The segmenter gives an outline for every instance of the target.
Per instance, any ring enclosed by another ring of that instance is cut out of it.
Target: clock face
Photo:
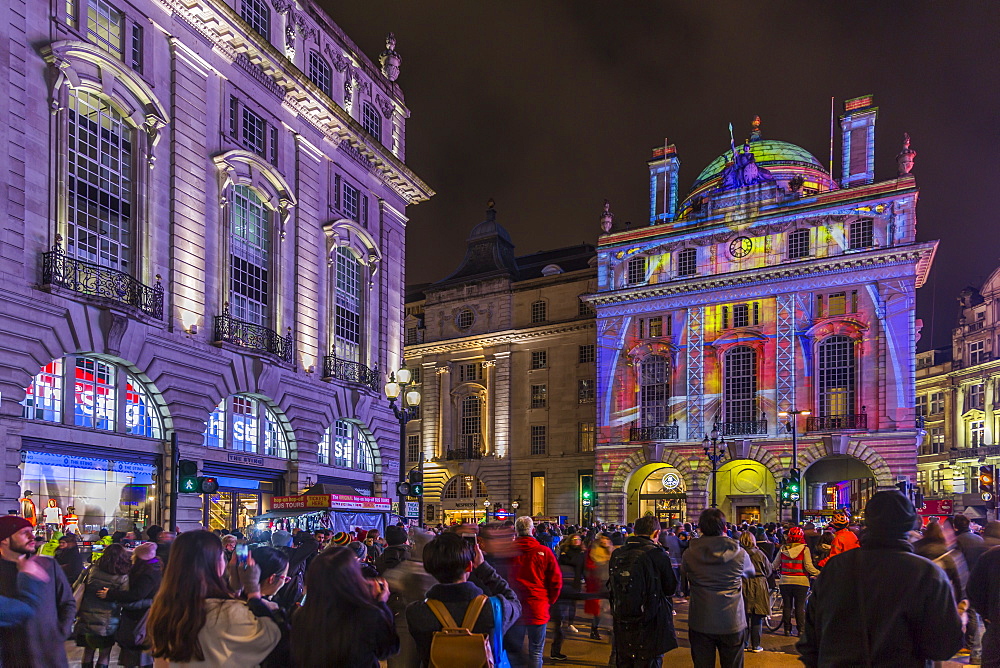
[[[745,257],[751,253],[753,249],[753,243],[751,239],[747,237],[738,237],[731,242],[729,249],[731,255],[735,258],[741,258]]]

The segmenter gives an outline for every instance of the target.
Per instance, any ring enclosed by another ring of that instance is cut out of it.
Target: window
[[[627,283],[631,285],[640,284],[646,280],[647,262],[647,257],[637,257],[629,260],[627,267]]]
[[[595,402],[595,383],[594,379],[578,379],[578,403],[583,404]]]
[[[530,449],[531,455],[545,455],[547,451],[547,427],[544,425],[532,425],[530,429]]]
[[[244,106],[242,112],[242,139],[244,143],[249,150],[266,159],[267,157],[266,145],[267,141],[267,124],[259,115]]]
[[[982,420],[973,420],[969,422],[969,443],[968,447],[978,447],[985,444],[985,422]]]
[[[461,404],[460,445],[465,452],[481,452],[482,412],[482,401],[480,397],[472,395],[464,397]]]
[[[419,462],[421,452],[420,443],[420,435],[408,435],[407,439],[406,462]]]
[[[368,102],[364,102],[361,107],[362,115],[362,126],[375,140],[381,142],[381,119],[378,112],[374,106]]]
[[[578,452],[593,452],[595,448],[595,422],[580,422],[578,425]]]
[[[532,303],[531,306],[531,323],[541,323],[547,321],[547,302],[540,300]]]
[[[414,345],[418,343],[418,330],[415,326],[406,328],[405,341],[405,345]]]
[[[312,50],[309,54],[308,67],[308,77],[321,91],[329,97],[332,97],[332,70],[328,62],[316,51]]]
[[[733,326],[738,328],[743,327],[748,327],[750,323],[749,312],[749,306],[746,304],[738,304],[733,307]]]
[[[587,302],[581,299],[578,306],[578,317],[592,317],[595,315],[595,311],[593,307]]]
[[[874,245],[873,226],[873,219],[862,219],[851,223],[849,229],[849,249],[860,249],[872,247]]]
[[[362,292],[361,264],[349,248],[342,246],[337,249],[336,266],[334,316],[334,351],[337,357],[355,362],[362,362],[362,313],[363,309]]]
[[[670,394],[670,368],[668,358],[661,355],[650,355],[643,359],[639,366],[639,399],[640,419],[643,426],[648,427],[659,426],[668,424],[668,402]]]
[[[343,211],[347,217],[356,221],[359,219],[359,208],[360,194],[358,189],[350,185],[345,183],[343,187]]]
[[[929,430],[930,448],[932,454],[939,454],[945,451],[944,444],[945,442],[944,427],[934,427]]]
[[[531,514],[534,516],[544,516],[545,512],[545,476],[544,472],[532,472],[531,477]]]
[[[580,345],[578,349],[578,363],[585,364],[594,363],[596,360],[596,351],[595,344],[586,344],[584,345]]]
[[[482,365],[477,362],[458,365],[459,377],[459,383],[472,382],[477,382],[482,380]]]
[[[231,95],[229,109],[229,135],[246,149],[267,160],[273,165],[277,165],[278,149],[278,135],[276,126],[268,122],[259,114],[250,109],[235,96]]]
[[[135,71],[141,73],[143,66],[143,30],[141,26],[137,24],[133,24],[132,29],[132,36],[130,54],[130,67]]]
[[[930,394],[929,411],[931,415],[941,414],[944,410],[944,396],[942,392],[935,392]]]
[[[71,91],[69,98],[67,211],[68,215],[67,252],[72,257],[128,273],[131,269],[132,219],[132,130],[119,113],[100,97],[82,91]]]
[[[982,383],[978,383],[967,386],[967,403],[966,410],[973,409],[982,409],[984,405],[984,387]]]
[[[818,346],[818,374],[819,408],[821,417],[835,417],[855,414],[855,356],[854,343],[848,336],[836,335],[824,339]]]
[[[753,348],[746,346],[734,346],[725,356],[724,371],[725,375],[724,392],[724,420],[729,423],[746,423],[757,419],[756,399],[757,387],[757,353]]]
[[[223,399],[209,417],[204,434],[203,446],[223,448],[281,458],[289,458],[288,436],[286,430],[275,411],[262,400],[248,395],[236,394]]]
[[[648,319],[648,332],[650,338],[660,338],[663,334],[663,320],[661,316],[657,316]]]
[[[331,454],[330,441],[327,430],[318,444],[317,457],[317,461],[319,464],[330,465],[330,456]]]
[[[968,344],[968,357],[970,365],[976,365],[988,361],[985,349],[985,341],[976,341]]]
[[[322,463],[329,463],[329,452],[333,454],[333,465],[338,467],[371,472],[376,472],[374,453],[371,438],[361,426],[348,420],[338,419],[333,425],[326,430],[320,445],[320,451],[327,451],[327,461]]]
[[[417,420],[421,419],[421,405],[417,405],[415,406],[411,406],[407,408],[410,420]]]
[[[471,328],[475,321],[475,313],[469,308],[463,308],[458,313],[456,319],[456,324],[459,330],[467,330]]]
[[[846,314],[847,310],[846,292],[838,292],[837,293],[833,293],[828,296],[828,316],[837,316]]]
[[[922,395],[917,395],[915,405],[915,411],[917,416],[924,416],[928,415],[928,395],[924,394],[920,394]]]
[[[729,306],[721,306],[721,328],[724,330],[729,328]]]
[[[119,60],[123,60],[125,27],[125,17],[119,10],[103,0],[89,0],[87,18],[87,36],[89,41]]]
[[[258,325],[267,326],[269,322],[269,308],[270,230],[269,214],[257,194],[247,186],[233,186],[230,206],[229,306],[231,315],[238,320]]]
[[[696,274],[697,268],[697,252],[695,248],[681,250],[677,254],[677,276],[692,276]]]
[[[535,385],[531,385],[531,409],[546,408],[547,404],[547,386],[544,384],[537,384]]]
[[[270,41],[270,12],[266,0],[242,0],[241,5],[241,17],[249,26],[266,40]]]
[[[26,395],[22,403],[22,418],[54,422],[61,422],[62,416],[63,371],[62,366],[62,359],[56,359],[42,369],[35,377],[26,390]]]
[[[547,368],[547,351],[542,350],[540,351],[531,351],[531,364],[530,368],[534,370]]]
[[[810,232],[808,229],[792,231],[788,236],[788,259],[797,259],[809,257],[810,253]]]
[[[348,183],[339,175],[335,175],[334,184],[334,191],[335,207],[344,217],[359,223],[364,227],[368,227],[368,197],[362,194],[359,189]]]
[[[488,496],[487,488],[483,482],[477,477],[470,475],[460,475],[454,477],[445,484],[442,490],[442,498],[447,499],[462,499],[485,498]]]
[[[422,367],[418,366],[411,369],[411,383],[416,384],[422,384]]]

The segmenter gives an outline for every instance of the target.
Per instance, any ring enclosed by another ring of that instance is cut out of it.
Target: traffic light
[[[183,493],[201,493],[201,488],[198,477],[198,465],[196,461],[186,460],[180,460],[178,463],[178,492]]]
[[[396,487],[397,494],[400,496],[409,496],[411,492],[411,486],[409,482],[397,482]]]
[[[217,478],[209,476],[197,478],[198,486],[198,490],[200,493],[211,494],[219,490],[219,486]]]
[[[592,506],[594,498],[593,485],[593,475],[584,475],[580,477],[581,491],[581,504],[584,508],[588,508]]]
[[[796,468],[789,469],[788,486],[789,497],[790,501],[795,502],[800,499],[800,470]]]
[[[781,508],[790,507],[791,503],[790,479],[787,476],[781,479],[779,494]]]
[[[994,465],[981,465],[979,468],[979,487],[982,499],[987,502],[992,501],[995,497],[996,490],[995,471]]]
[[[422,496],[423,493],[422,474],[419,468],[414,468],[408,473],[409,487],[409,496]]]

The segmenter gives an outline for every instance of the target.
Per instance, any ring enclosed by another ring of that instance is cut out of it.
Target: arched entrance
[[[831,455],[816,460],[804,471],[802,483],[803,496],[802,505],[802,520],[825,524],[836,509],[847,508],[856,516],[864,509],[867,502],[878,489],[878,485],[875,474],[865,462],[849,455]]]
[[[760,462],[748,459],[741,459],[729,462],[720,467],[716,476],[716,491],[717,505],[732,523],[778,521],[778,517],[775,503],[776,485],[773,473]],[[709,494],[711,494],[711,479],[709,479]]]
[[[481,479],[473,475],[460,474],[453,477],[444,484],[441,495],[441,508],[446,524],[459,523],[476,523],[484,519],[486,508],[483,504],[488,498],[488,489]]]
[[[641,516],[654,515],[660,521],[673,525],[684,522],[686,513],[687,485],[681,472],[673,466],[663,463],[653,463],[641,467],[632,474],[627,487],[627,506],[626,511],[627,521],[631,522]]]

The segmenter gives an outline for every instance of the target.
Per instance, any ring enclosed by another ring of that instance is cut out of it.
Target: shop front
[[[227,452],[227,462],[204,461],[201,475],[217,477],[219,488],[215,493],[204,495],[204,525],[210,530],[218,529],[227,532],[238,530],[245,534],[254,528],[254,519],[272,508],[272,498],[283,493],[285,469],[268,469],[265,465],[271,463],[269,458]]]
[[[633,521],[639,517],[651,515],[671,527],[684,522],[687,496],[685,482],[680,472],[672,466],[661,464],[643,466],[633,477],[629,498],[629,520]]]

